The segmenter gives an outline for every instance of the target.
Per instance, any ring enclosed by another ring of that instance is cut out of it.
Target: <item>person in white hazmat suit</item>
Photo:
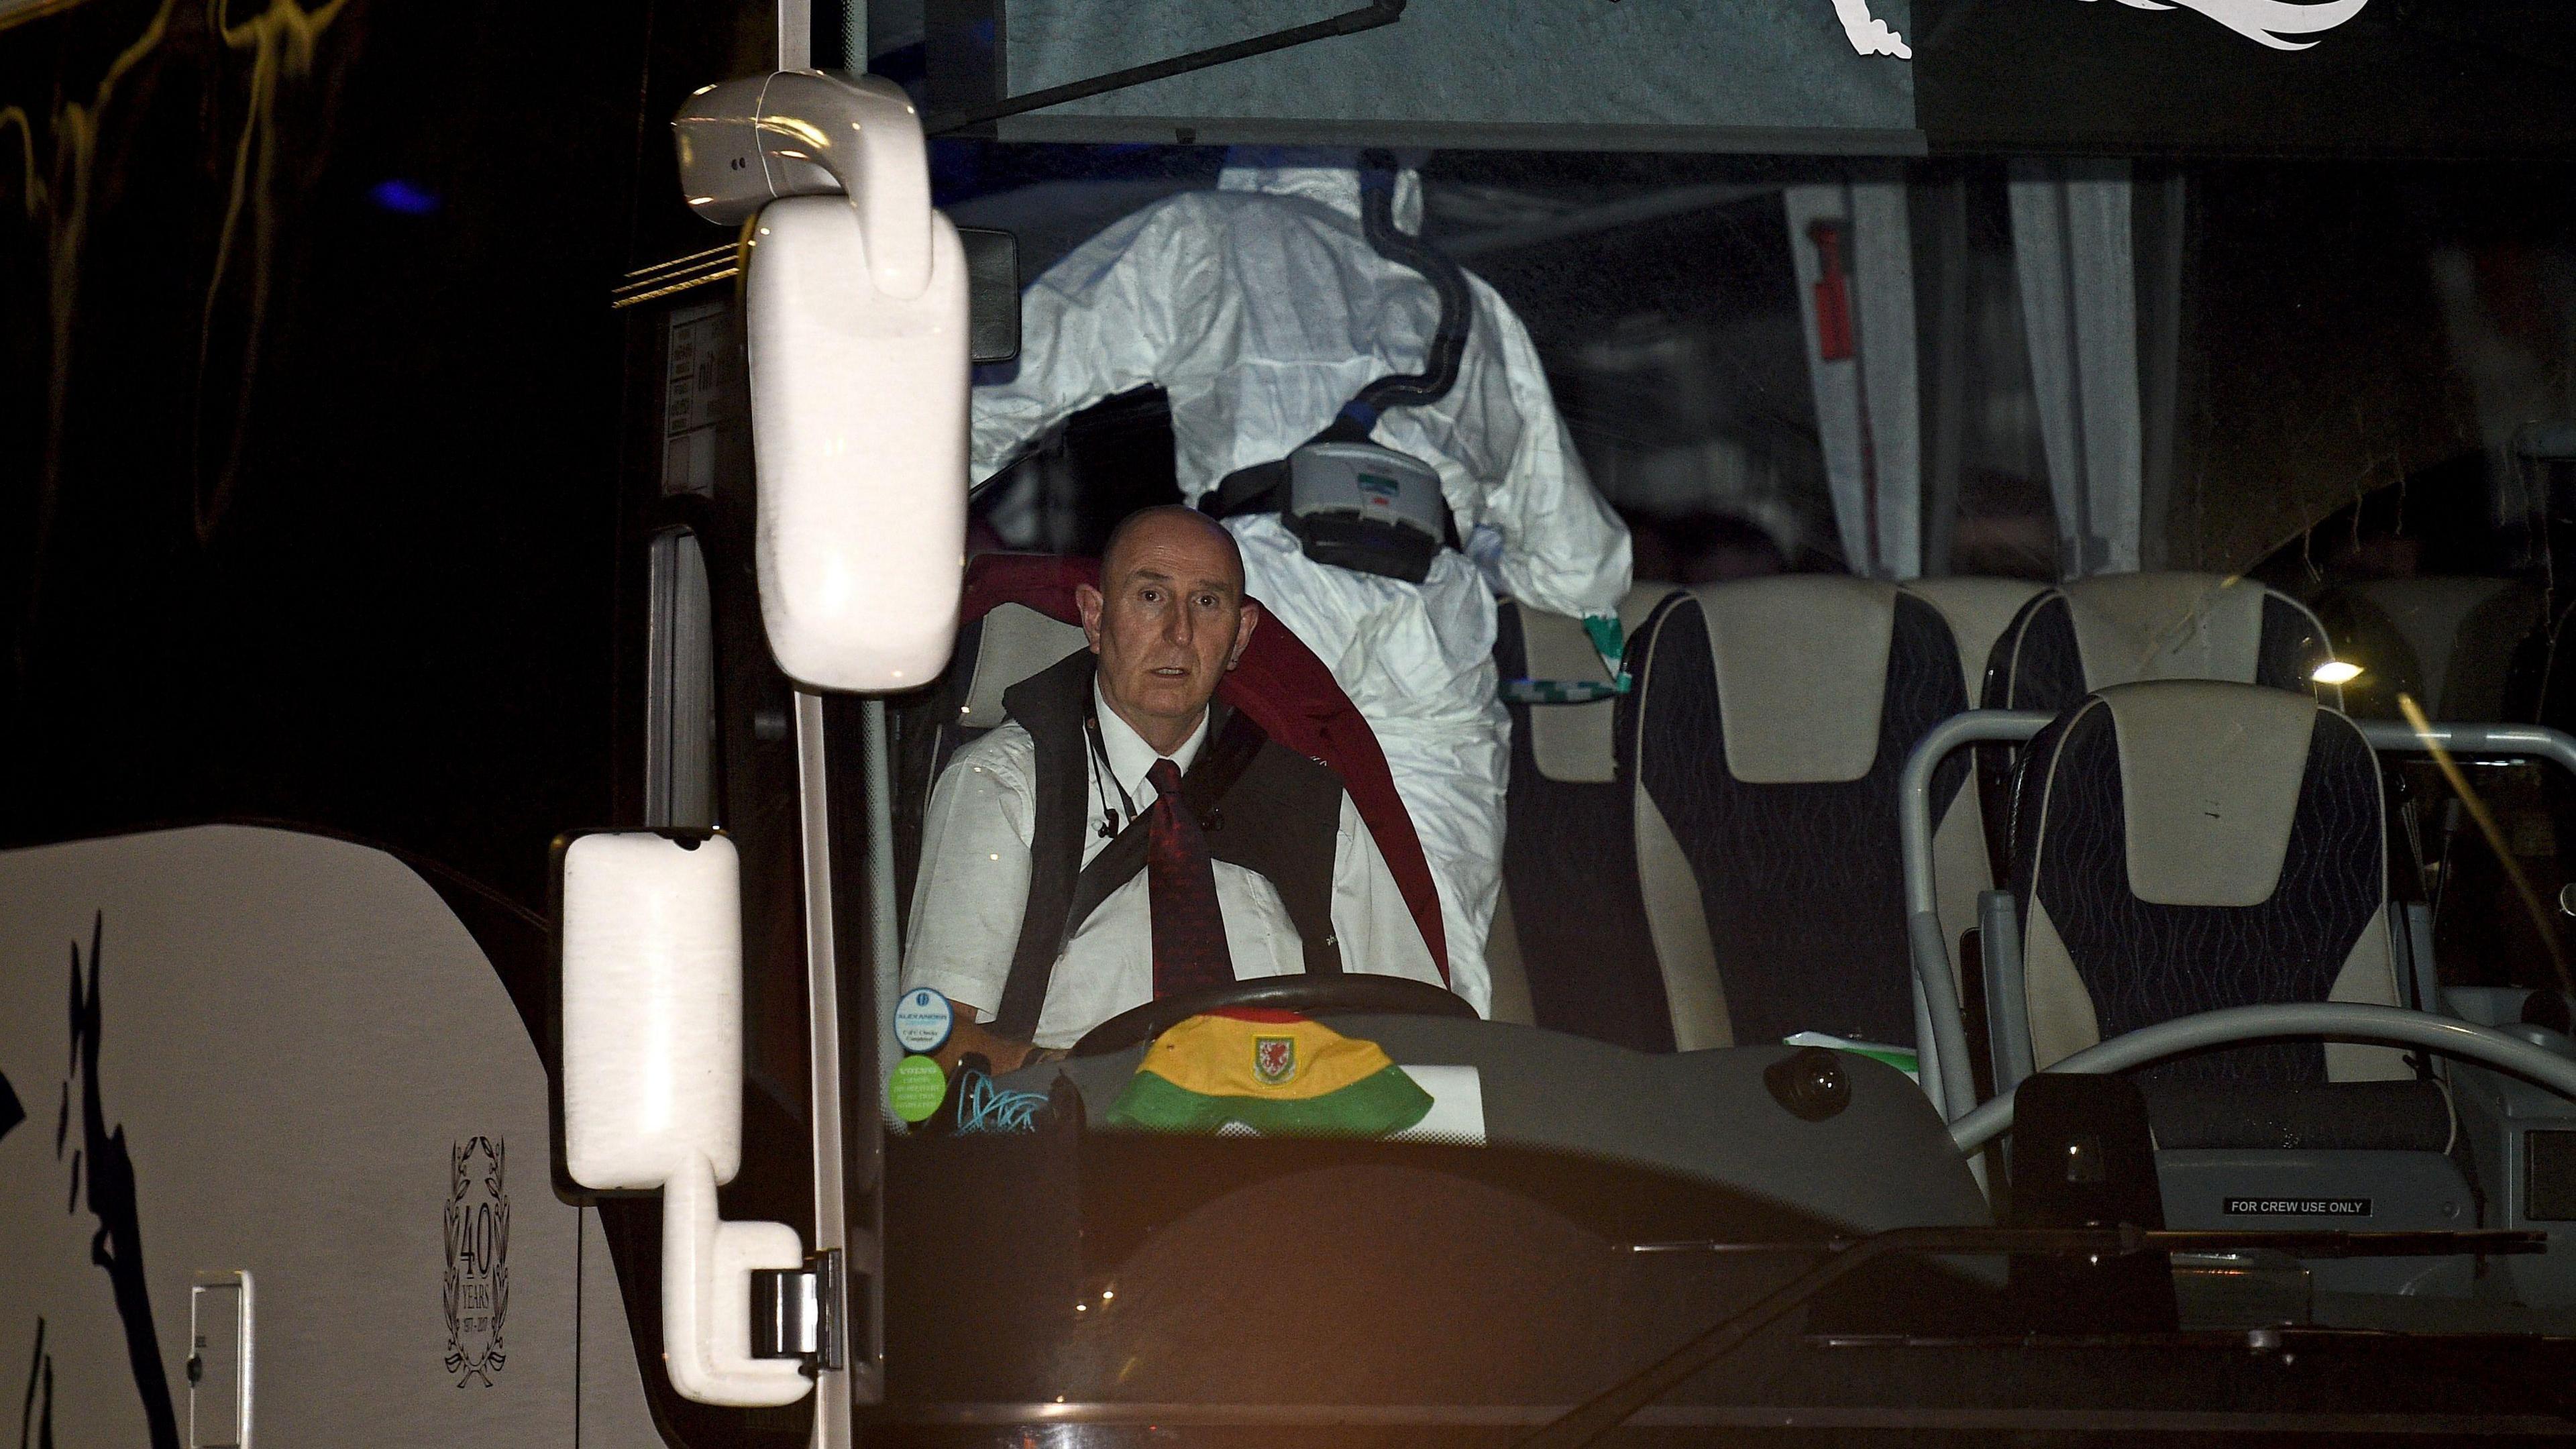
[[[1375,421],[1374,441],[1433,466],[1456,530],[1491,574],[1455,548],[1441,548],[1420,583],[1313,561],[1275,511],[1227,518],[1243,550],[1248,590],[1322,658],[1375,732],[1418,833],[1441,901],[1452,988],[1483,1012],[1491,1002],[1484,950],[1499,891],[1510,720],[1496,693],[1494,588],[1540,609],[1576,616],[1611,616],[1631,582],[1630,542],[1624,525],[1593,490],[1554,405],[1526,329],[1490,285],[1466,278],[1473,307],[1453,386],[1432,403],[1387,408]],[[1437,291],[1421,272],[1379,253],[1363,235],[1361,175],[1351,153],[1236,150],[1214,189],[1170,197],[1121,220],[1056,263],[1024,293],[1022,354],[1015,379],[973,390],[971,460],[980,483],[1057,422],[1104,397],[1151,383],[1168,391],[1180,489],[1194,503],[1235,471],[1280,459],[1319,433],[1374,380],[1423,368],[1442,314]],[[1392,224],[1416,234],[1422,213],[1420,176],[1406,167],[1393,174]]]

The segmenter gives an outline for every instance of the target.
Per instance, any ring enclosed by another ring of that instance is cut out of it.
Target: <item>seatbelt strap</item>
[[[1223,828],[1219,803],[1244,773],[1267,738],[1247,717],[1230,710],[1182,781],[1181,802],[1207,828]],[[1067,915],[1057,940],[1057,956],[1095,909],[1144,868],[1147,852],[1146,812],[1140,812],[1077,874]]]
[[[1558,705],[1595,703],[1629,693],[1632,687],[1632,678],[1623,674],[1613,681],[1514,679],[1500,681],[1497,694],[1505,703],[1528,705]]]
[[[1281,510],[1284,501],[1281,496],[1289,477],[1289,462],[1284,458],[1235,470],[1199,498],[1197,506],[1202,512],[1220,520],[1250,513],[1274,513]]]
[[[1033,1037],[1055,967],[1072,935],[1108,897],[1145,868],[1147,849],[1145,814],[1139,813],[1074,876],[1061,926],[1051,931],[1040,921],[1025,918],[993,1030],[1016,1041]],[[1223,830],[1222,804],[1270,740],[1257,724],[1240,711],[1212,705],[1222,716],[1211,721],[1209,741],[1182,780],[1182,802],[1209,832]],[[1051,839],[1050,824],[1068,822],[1086,832],[1093,821],[1086,811],[1088,761],[1075,746],[1064,750],[1052,772],[1042,758],[1038,777],[1039,821],[1033,856]],[[1307,972],[1328,975],[1342,970],[1342,957],[1328,922],[1301,920],[1292,904],[1292,921],[1299,930]],[[1075,797],[1072,803],[1049,803],[1055,791]],[[1042,909],[1042,892],[1032,891],[1030,907]],[[1081,673],[1087,703],[1089,670]],[[1283,904],[1294,892],[1283,889]]]
[[[1095,667],[1094,656],[1082,649],[1004,692],[1004,710],[1030,734],[1036,751],[1035,817],[1030,848],[1032,866],[1029,892],[1005,988],[992,1025],[996,1033],[1012,1040],[1032,1039],[1062,937],[1044,924],[1070,897],[1090,819],[1086,810],[1089,776],[1082,740]]]

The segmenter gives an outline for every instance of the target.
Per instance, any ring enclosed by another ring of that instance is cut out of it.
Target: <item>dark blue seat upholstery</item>
[[[2385,836],[2377,760],[2352,720],[2289,691],[2199,681],[2151,681],[2099,691],[2032,741],[2014,800],[2013,888],[2020,911],[2037,1066],[2129,1030],[2197,1012],[2278,1002],[2398,1001],[2385,908]],[[2361,1076],[2410,1075],[2379,1048],[2336,1049],[2353,1065],[2330,1073],[2324,1044],[2285,1041],[2231,1049],[2151,1068],[2151,1080],[2290,1086]]]
[[[1674,1041],[1637,880],[1631,792],[1613,740],[1619,717],[1615,700],[1573,703],[1509,703],[1512,731],[1503,869],[1504,899],[1488,954],[1500,986],[1514,960],[1525,979],[1531,1024],[1649,1051],[1671,1051]],[[1577,620],[1506,602],[1499,610],[1496,659],[1502,680],[1585,678],[1601,670]],[[1622,618],[1639,637],[1656,604],[1673,594],[1667,585],[1638,584],[1622,607]]]
[[[1979,693],[1980,708],[2057,712],[2069,709],[2096,689],[2148,679],[2208,679],[2296,690],[2340,706],[2340,692],[2312,680],[2315,670],[2333,657],[2327,632],[2305,604],[2257,582],[2189,571],[2097,575],[2064,584],[2030,598],[1993,645]],[[1980,785],[1994,873],[1999,880],[2011,870],[2003,852],[2016,750],[1991,745],[1978,750]]]
[[[1640,880],[1677,1047],[1771,1042],[1804,1030],[1907,1047],[1917,1039],[1896,824],[1898,774],[1925,732],[1969,703],[1957,643],[1941,610],[1890,583],[1807,574],[1712,585],[1658,609],[1641,644],[1638,690],[1622,703],[1622,772],[1634,781]],[[1964,756],[1948,762],[1936,778],[1935,820],[1947,816],[1967,773]]]

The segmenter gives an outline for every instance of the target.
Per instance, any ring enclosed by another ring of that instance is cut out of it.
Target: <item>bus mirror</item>
[[[861,692],[906,691],[935,681],[953,648],[961,591],[967,494],[968,302],[963,248],[945,217],[931,212],[935,243],[930,274],[918,295],[902,298],[876,290],[869,277],[867,241],[838,197],[798,197],[771,203],[756,221],[745,290],[757,500],[754,554],[763,623],[773,656],[789,678],[810,689]]]
[[[978,366],[1006,363],[1016,359],[1020,350],[1020,289],[1016,236],[1008,231],[974,228],[958,228],[968,272],[971,362]]]
[[[566,1168],[575,1181],[594,1190],[663,1192],[663,1353],[675,1387],[687,1398],[714,1404],[755,1406],[791,1403],[812,1387],[797,1361],[754,1357],[751,1341],[751,1276],[754,1270],[803,1268],[803,1245],[795,1229],[777,1223],[727,1223],[717,1218],[716,1187],[736,1175],[741,1159],[742,1036],[741,931],[737,853],[729,839],[714,833],[635,831],[577,835],[558,851],[561,940],[561,1063]]]
[[[744,279],[757,501],[754,550],[765,631],[780,668],[813,690],[893,693],[930,683],[945,666],[956,624],[964,548],[970,333],[968,262],[955,228],[931,206],[926,147],[918,117],[902,88],[872,75],[848,81],[813,71],[779,71],[703,87],[673,120],[683,196],[700,216],[723,225],[753,219]]]

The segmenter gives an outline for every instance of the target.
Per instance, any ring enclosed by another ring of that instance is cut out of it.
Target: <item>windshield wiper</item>
[[[2290,1231],[2151,1231],[2125,1224],[2102,1228],[1921,1227],[1897,1229],[1857,1239],[1797,1244],[1632,1244],[1647,1251],[1807,1250],[1831,1254],[1824,1261],[1530,1435],[1517,1449],[1581,1449],[1737,1347],[1786,1312],[1870,1261],[1895,1253],[2008,1254],[2111,1257],[2147,1251],[2199,1253],[2272,1247],[2301,1257],[2436,1256],[2464,1252],[2507,1254],[2545,1252],[2545,1232],[2497,1230],[2382,1232]]]

